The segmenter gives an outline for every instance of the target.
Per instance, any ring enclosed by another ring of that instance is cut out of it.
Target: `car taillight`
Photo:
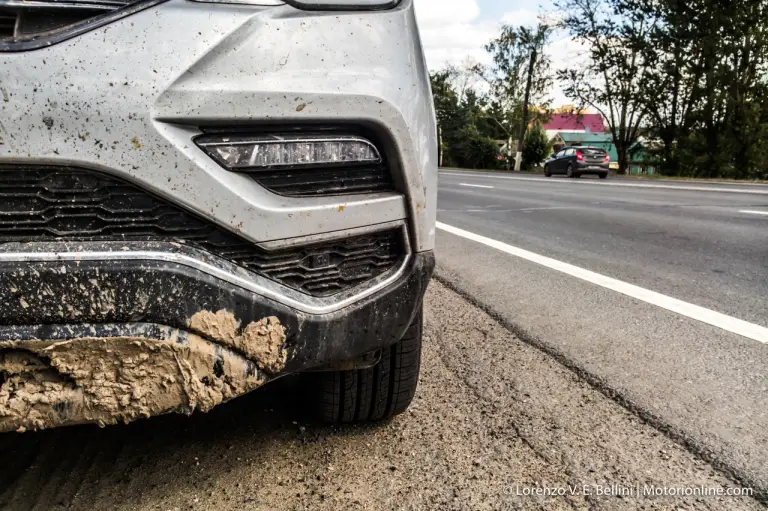
[[[608,163],[610,162],[610,158],[609,154],[606,154],[604,159],[604,163]]]
[[[584,157],[581,151],[576,151],[576,159],[579,161],[584,161]]]

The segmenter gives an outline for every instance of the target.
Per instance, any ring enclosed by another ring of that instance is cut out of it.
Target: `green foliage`
[[[526,133],[524,140],[522,151],[522,167],[525,169],[530,169],[541,164],[551,153],[552,147],[541,124],[537,121]]]
[[[637,76],[642,76],[649,65],[642,50],[650,34],[652,25],[643,11],[630,6],[631,0],[560,0],[556,6],[564,12],[563,25],[573,37],[587,48],[587,61],[557,72],[562,82],[564,93],[582,106],[589,106],[601,113],[612,136],[618,154],[619,172],[623,174],[627,170],[629,150],[639,138],[641,127],[647,111],[640,92],[641,84]],[[648,0],[638,0],[638,4],[649,5]]]
[[[589,106],[601,113],[614,140],[621,172],[629,166],[630,150],[639,141],[648,153],[643,157],[667,175],[748,179],[768,179],[768,0],[556,0],[562,29],[584,45],[586,59],[557,72],[563,91],[581,107]],[[511,139],[513,148],[523,125],[524,92],[531,55],[538,53],[531,77],[531,105],[545,105],[552,80],[546,46],[551,28],[541,25],[535,29],[505,26],[486,47],[492,62],[487,68],[477,65],[460,70],[454,67],[432,74],[432,81],[442,164],[478,168],[498,167],[498,145]],[[531,168],[548,155],[547,141],[539,124],[534,124],[523,141],[523,165]],[[487,81],[488,93],[483,96],[467,85],[470,73]],[[528,111],[534,121],[547,122],[537,107]]]
[[[434,97],[442,162],[443,166],[455,166],[473,168],[494,168],[498,152],[495,135],[497,135],[496,123],[490,118],[488,113],[491,108],[485,99],[480,97],[472,89],[466,91],[461,99],[452,84],[450,73],[443,71],[431,75],[433,93]]]
[[[506,112],[516,112],[519,119],[527,80],[530,58],[535,50],[536,58],[531,79],[530,101],[535,104],[546,104],[552,84],[551,61],[544,48],[551,31],[547,25],[540,24],[535,30],[523,26],[517,27],[504,25],[499,36],[485,46],[492,58],[493,63],[490,68],[478,68],[491,87],[491,93],[495,102]],[[521,126],[517,125],[516,130]]]
[[[644,49],[653,65],[643,77],[643,95],[649,114],[649,132],[662,142],[658,155],[664,174],[698,177],[765,178],[768,174],[765,158],[765,149],[768,145],[768,3],[743,0],[724,2],[713,0],[665,0],[650,4],[634,0],[628,4],[635,10],[647,13],[655,22],[654,32]]]
[[[497,146],[494,139],[482,134],[475,125],[468,125],[461,129],[458,134],[458,138],[454,147],[454,157],[459,166],[470,168],[490,168],[494,166],[498,153]]]
[[[431,75],[432,88],[434,97],[440,148],[440,161],[443,166],[459,166],[475,168],[497,168],[499,164],[499,145],[511,140],[515,143],[523,125],[523,100],[531,56],[538,51],[531,77],[531,101],[539,105],[544,104],[552,82],[549,57],[542,49],[550,32],[547,26],[539,26],[535,31],[522,27],[503,26],[500,36],[486,45],[494,64],[488,69],[476,64],[462,71],[450,66]],[[488,95],[480,96],[474,89],[465,87],[468,72],[485,80],[489,86]],[[544,118],[538,110],[531,110],[535,117]]]
[[[625,168],[628,149],[642,135],[655,146],[652,152],[665,174],[695,177],[765,178],[768,173],[765,156],[768,145],[768,2],[750,0],[561,0],[557,6],[564,12],[564,27],[578,40],[587,44],[589,61],[579,69],[558,72],[567,96],[602,112],[614,138],[621,168]]]

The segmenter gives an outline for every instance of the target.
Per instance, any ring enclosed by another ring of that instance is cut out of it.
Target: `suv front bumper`
[[[99,247],[78,244],[88,252],[51,252],[54,247],[33,243],[22,247],[5,247],[0,254],[0,293],[9,298],[0,305],[0,363],[4,385],[0,386],[0,431],[34,429],[89,422],[114,423],[167,412],[205,410],[283,375],[349,359],[392,345],[401,338],[420,306],[435,263],[432,252],[413,253],[394,280],[374,293],[343,308],[325,313],[307,313],[264,297],[193,263],[207,256],[193,248],[155,244],[106,243]],[[92,254],[108,254],[117,251],[121,258],[92,258]],[[39,392],[34,397],[25,393],[34,382]],[[19,265],[18,254],[25,254],[24,265]],[[165,253],[164,258],[146,256]]]

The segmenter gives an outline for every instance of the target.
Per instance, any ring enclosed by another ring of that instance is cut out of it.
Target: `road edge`
[[[610,399],[668,438],[708,464],[716,471],[737,485],[754,489],[753,499],[768,506],[768,487],[763,487],[755,480],[743,471],[730,465],[709,448],[676,427],[671,425],[649,410],[639,405],[629,398],[613,388],[602,378],[587,370],[560,350],[544,342],[531,332],[506,318],[492,307],[473,295],[459,283],[455,282],[441,266],[438,261],[433,278],[453,291],[469,302],[483,311],[518,338],[527,344],[549,356],[603,395]]]

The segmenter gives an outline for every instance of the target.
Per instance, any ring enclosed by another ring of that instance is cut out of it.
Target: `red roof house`
[[[561,131],[570,132],[604,133],[605,128],[602,116],[598,113],[585,113],[581,114],[575,113],[557,113],[552,114],[551,121],[542,126],[550,139],[555,136],[556,133]]]

